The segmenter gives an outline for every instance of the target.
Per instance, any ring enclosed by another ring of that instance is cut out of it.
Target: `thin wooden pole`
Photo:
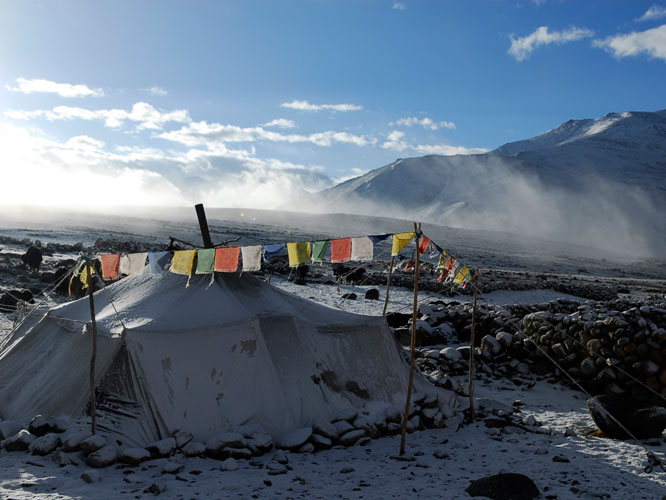
[[[88,292],[90,309],[92,329],[92,349],[90,363],[90,401],[92,424],[92,434],[96,435],[96,413],[95,390],[95,366],[97,346],[97,331],[95,315],[95,310],[92,286],[91,262],[86,259],[86,267],[88,288]]]
[[[418,289],[419,281],[420,255],[418,250],[420,241],[421,224],[414,223],[414,229],[416,234],[415,241],[417,250],[416,255],[416,261],[414,279],[414,293],[411,342],[410,371],[405,410],[402,425],[400,456],[404,455],[405,449],[405,443],[407,424],[409,416],[409,411],[413,386],[415,359],[416,327],[418,303]]]
[[[473,282],[474,292],[473,301],[472,320],[471,331],[470,346],[469,369],[469,391],[470,413],[472,421],[475,419],[474,398],[474,389],[473,385],[474,371],[474,361],[475,339],[475,330],[477,306],[478,276],[478,270],[475,274]]]
[[[387,308],[389,300],[389,297],[391,282],[393,272],[395,255],[394,257],[392,254],[390,265],[389,276],[388,274],[386,289],[385,298],[385,302],[382,316],[384,317],[386,316]]]
[[[205,212],[203,204],[195,204],[195,209],[198,219],[202,236],[203,243],[205,248],[213,248],[208,226]]]

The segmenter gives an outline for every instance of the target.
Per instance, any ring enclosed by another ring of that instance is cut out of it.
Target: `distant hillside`
[[[597,119],[571,120],[548,132],[530,139],[507,144],[488,153],[476,155],[432,156],[402,159],[318,193],[322,210],[411,218],[462,227],[508,231],[611,249],[634,255],[663,257],[666,250],[666,111],[613,113]]]

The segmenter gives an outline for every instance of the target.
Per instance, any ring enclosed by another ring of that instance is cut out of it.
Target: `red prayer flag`
[[[424,236],[422,236],[421,241],[419,247],[419,252],[422,256],[425,253],[428,248],[429,244],[430,246],[431,241],[428,237]]]
[[[351,238],[345,238],[341,239],[335,239],[331,240],[331,262],[336,263],[348,262],[351,258]]]
[[[102,276],[104,280],[114,280],[118,278],[118,272],[121,254],[105,254],[100,256],[101,263],[102,269]]]
[[[237,271],[240,252],[240,247],[226,247],[222,248],[217,248],[215,254],[215,259],[214,270],[218,272],[233,272]]]

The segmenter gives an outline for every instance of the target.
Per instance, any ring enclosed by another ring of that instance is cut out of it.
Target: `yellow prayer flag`
[[[89,269],[91,277],[95,275],[96,273],[94,267],[89,264],[84,264],[84,265],[79,276],[79,279],[84,289],[85,289],[89,286],[88,279],[88,269]]]
[[[454,279],[454,283],[457,284],[462,284],[469,275],[470,271],[468,267],[464,266],[458,273]]]
[[[414,232],[407,232],[405,233],[397,233],[393,235],[392,256],[398,255],[401,250],[414,238],[415,234]]]
[[[297,267],[304,264],[309,264],[311,261],[311,247],[310,242],[291,242],[287,244],[289,263],[290,267]]]
[[[196,250],[181,250],[179,251],[175,251],[174,254],[170,270],[173,273],[186,275],[191,276],[193,267]]]

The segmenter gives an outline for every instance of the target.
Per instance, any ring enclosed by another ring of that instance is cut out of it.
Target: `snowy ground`
[[[471,480],[501,472],[521,473],[531,477],[541,492],[541,499],[662,499],[666,493],[666,472],[643,473],[646,456],[640,443],[599,438],[589,434],[594,425],[585,408],[585,396],[562,386],[538,381],[530,388],[497,380],[475,382],[475,397],[494,400],[509,407],[518,399],[525,404],[518,416],[533,415],[541,425],[538,432],[526,432],[520,428],[488,429],[480,419],[459,429],[419,431],[407,436],[407,454],[415,460],[407,462],[391,459],[399,452],[400,436],[387,437],[371,441],[365,446],[339,447],[313,454],[287,454],[289,462],[286,474],[270,475],[268,466],[275,463],[275,451],[249,462],[238,460],[238,470],[222,471],[220,462],[210,459],[186,458],[182,456],[145,462],[138,467],[116,466],[93,471],[94,482],[90,484],[81,479],[82,472],[90,470],[85,464],[58,466],[50,458],[2,450],[0,457],[0,498],[18,500],[88,498],[107,499],[150,498],[156,495],[167,498],[199,499],[204,498],[353,498],[376,499],[397,498],[448,499],[471,498],[465,491]],[[314,282],[304,286],[273,276],[273,285],[315,301],[361,314],[380,315],[384,301],[363,300],[363,295],[370,286],[333,286]],[[496,291],[481,297],[482,301],[501,303],[540,303],[560,297],[574,298],[551,290],[537,289],[524,291]],[[412,309],[412,289],[394,287],[391,292],[391,311]],[[666,449],[666,441],[663,437],[642,443],[663,459]],[[426,301],[428,296],[442,300],[470,301],[470,296],[445,297],[422,293],[419,300]],[[585,263],[590,270],[606,269],[613,276],[612,263]],[[0,313],[0,329],[11,327],[11,318]],[[358,300],[341,300],[341,294],[357,292]],[[81,230],[71,231],[70,241],[80,241]],[[525,261],[521,255],[514,263],[519,269]],[[655,278],[663,278],[663,272],[655,272]],[[496,257],[506,263],[511,257]],[[566,266],[576,267],[572,259]]]

